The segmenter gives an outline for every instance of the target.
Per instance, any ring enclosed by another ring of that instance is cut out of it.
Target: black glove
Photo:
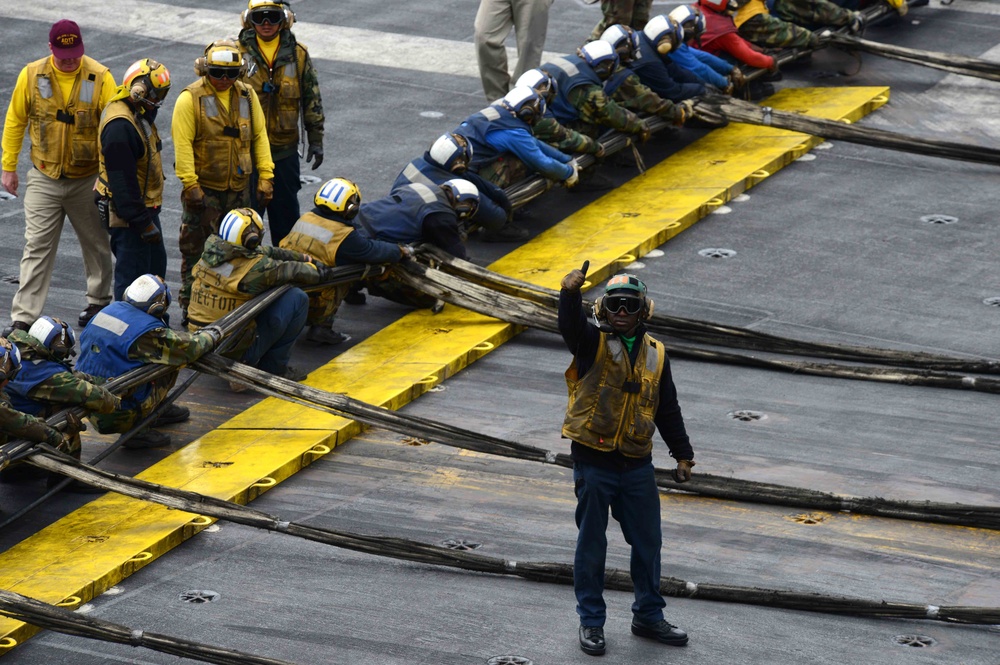
[[[324,283],[331,282],[337,279],[339,276],[336,271],[336,268],[331,266],[319,265],[317,268],[319,275],[319,282]]]
[[[307,151],[306,162],[313,162],[312,166],[312,170],[316,170],[322,163],[324,159],[324,153],[322,145],[318,144],[310,144]]]

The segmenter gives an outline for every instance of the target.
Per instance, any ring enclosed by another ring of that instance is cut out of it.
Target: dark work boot
[[[137,449],[158,448],[170,445],[171,439],[169,435],[160,432],[152,429],[146,429],[136,434],[123,444],[123,447],[127,449]]]
[[[682,646],[688,644],[688,636],[686,632],[663,619],[654,623],[647,623],[633,617],[631,625],[631,632],[635,635],[655,639],[661,643],[673,646]]]
[[[151,426],[157,427],[184,422],[190,419],[190,410],[186,407],[180,406],[176,404],[171,404],[161,413],[156,417]]]
[[[596,656],[603,655],[606,649],[606,645],[603,627],[589,627],[581,625],[579,629],[579,636],[580,648],[587,654]]]
[[[80,312],[78,319],[78,326],[81,328],[85,327],[90,320],[105,307],[104,305],[88,304],[84,310]]]
[[[30,328],[29,324],[19,321],[13,321],[10,325],[5,328],[0,335],[0,336],[7,337],[15,330],[19,330],[24,332],[28,332]]]
[[[314,343],[334,346],[350,340],[350,336],[333,330],[329,325],[314,325],[309,327],[306,336],[307,340]]]

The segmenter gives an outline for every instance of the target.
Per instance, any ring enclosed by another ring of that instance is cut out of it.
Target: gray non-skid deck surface
[[[660,310],[810,339],[995,357],[999,311],[981,301],[1000,292],[994,249],[996,245],[996,168],[909,156],[839,142],[763,182],[726,215],[712,215],[666,245],[640,272]],[[482,663],[494,655],[516,654],[540,663],[588,662],[577,647],[572,588],[448,570],[361,555],[222,523],[124,581],[118,594],[101,596],[89,604],[100,618],[305,663]],[[1000,505],[995,396],[791,375],[675,360],[674,375],[701,471],[854,495]],[[993,532],[836,514],[811,527],[792,520],[805,510],[673,496],[664,498],[664,574],[684,579],[943,605],[1000,605],[998,536]],[[348,531],[399,536],[433,543],[455,538],[481,543],[483,554],[524,561],[572,561],[575,532],[569,470],[466,453],[436,445],[407,446],[394,434],[374,429],[261,497],[254,506],[287,519]],[[780,663],[1000,663],[997,632],[989,628],[843,617],[668,598],[667,616],[693,635],[685,650],[663,647],[628,634],[630,594],[609,591],[608,653],[603,662]],[[342,173],[357,180],[368,200],[382,194],[404,162],[482,103],[475,79],[318,59],[328,110],[327,163],[316,173],[324,178]],[[530,331],[408,406],[406,411],[556,450],[568,449],[558,436],[565,399],[562,373],[570,358],[556,336]],[[892,85],[892,102],[864,123],[1000,147],[995,87],[871,57],[858,77],[817,78],[851,62],[843,56],[817,54],[811,67],[791,67],[785,85]],[[295,3],[301,20],[469,42],[476,3],[373,3]],[[872,29],[869,38],[976,56],[1000,44],[1000,20],[987,3],[959,0],[950,8],[915,9],[905,21]],[[5,656],[11,663],[169,663],[176,658],[46,633]],[[146,51],[169,63],[179,92],[198,47],[133,38],[112,31],[85,34],[90,52],[119,70]],[[48,30],[27,13],[4,23],[0,91],[9,93],[15,74]],[[596,7],[560,0],[553,5],[547,50],[568,52],[582,40],[598,17]],[[206,377],[188,397],[204,428],[243,407],[249,399],[219,395],[220,381]],[[51,311],[76,318],[81,261],[65,241]],[[366,307],[343,307],[339,327],[360,339],[406,310],[371,299]],[[597,196],[553,192],[531,206],[530,227],[537,232]],[[1,273],[16,274],[21,224],[18,201],[0,204],[6,234]],[[612,523],[608,565],[627,569],[628,549]],[[171,178],[167,190],[166,238],[176,237],[178,184]],[[109,469],[134,470],[160,457],[120,453],[109,459]],[[217,602],[197,606],[179,602],[181,592],[207,588],[222,594]],[[300,343],[295,360],[315,367],[333,354]],[[894,635],[930,635],[937,644],[924,649],[896,646]],[[472,242],[471,254],[481,264],[505,253],[505,247]],[[732,259],[712,260],[697,255],[706,246],[735,249]],[[767,418],[747,424],[727,416],[736,409],[758,410]],[[957,225],[927,225],[919,217],[936,213],[958,216]],[[35,490],[2,488],[5,510]],[[5,548],[32,529],[22,523],[0,538]],[[671,150],[664,140],[643,149],[655,159]],[[603,169],[619,182],[634,176],[634,169]],[[177,247],[169,242],[172,283],[176,283]],[[238,12],[243,4],[227,0],[212,9]],[[655,462],[670,465],[665,446],[657,445]],[[74,503],[64,498],[50,511],[53,518]],[[0,283],[5,308],[14,287]],[[443,118],[420,117],[420,111],[440,111]],[[176,445],[198,434],[192,425]]]

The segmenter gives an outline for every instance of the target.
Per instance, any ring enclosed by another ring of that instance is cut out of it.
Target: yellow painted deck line
[[[491,269],[553,288],[566,272],[589,258],[595,281],[681,232],[713,209],[800,156],[821,140],[801,134],[765,128],[734,125],[715,131],[636,178],[598,200],[493,264]],[[94,597],[206,527],[210,520],[108,493],[0,555],[0,587],[46,601],[74,607]],[[140,478],[245,503],[358,433],[359,424],[275,399],[266,399],[142,473]],[[411,313],[309,375],[308,384],[393,408],[402,406],[514,336],[519,327],[449,306],[438,316],[425,311]],[[786,89],[767,101],[774,107],[834,119],[857,120],[888,101],[888,88]],[[37,631],[21,622],[0,618],[0,655]]]

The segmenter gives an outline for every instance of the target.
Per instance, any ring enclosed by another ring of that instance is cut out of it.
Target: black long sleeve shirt
[[[578,375],[582,377],[593,366],[601,339],[601,331],[589,319],[582,305],[582,296],[579,290],[562,289],[560,293],[558,317],[558,328],[569,350],[573,353]],[[670,367],[669,358],[665,358],[663,372],[660,378],[660,391],[658,408],[654,418],[657,429],[669,448],[671,456],[678,460],[693,460],[693,450],[686,431]],[[626,457],[618,451],[602,452],[574,441],[571,446],[571,456],[575,460],[601,467],[623,470],[636,468],[650,461],[651,455],[641,458]],[[629,354],[630,362],[634,364],[641,344],[634,343]],[[647,331],[641,321],[635,333],[637,342]]]
[[[141,230],[148,224],[149,216],[143,197],[143,183],[137,182],[137,164],[140,159],[145,159],[146,147],[144,139],[136,130],[129,121],[123,118],[117,118],[107,123],[101,134],[101,147],[107,174],[108,184],[116,213],[132,227]],[[144,117],[151,123],[155,120],[155,110],[146,113]]]

